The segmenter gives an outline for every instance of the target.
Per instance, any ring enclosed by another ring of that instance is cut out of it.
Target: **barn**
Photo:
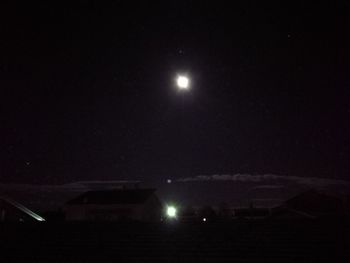
[[[308,190],[290,199],[285,201],[282,205],[272,209],[272,218],[286,218],[290,219],[299,218],[314,218],[331,217],[343,215],[345,211],[344,208],[344,198],[341,196],[337,196],[333,194],[323,193],[325,192],[314,190]]]
[[[162,210],[161,202],[155,194],[155,189],[122,189],[93,191],[89,191],[67,202],[64,208],[66,220],[71,221],[135,221],[152,222],[161,220]]]

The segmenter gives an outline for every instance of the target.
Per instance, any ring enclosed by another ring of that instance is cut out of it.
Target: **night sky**
[[[306,4],[302,1],[295,1],[291,4],[270,4],[247,1],[231,4],[214,2],[171,1],[161,4],[153,2],[124,4],[118,1],[108,3],[81,1],[75,4],[58,1],[37,4],[25,3],[0,4],[0,182],[47,184],[65,183],[82,180],[163,180],[208,174],[239,173],[259,174],[270,173],[291,176],[349,179],[350,165],[350,30],[349,1],[331,1],[327,4]],[[187,74],[191,81],[191,89],[186,92],[178,92],[175,83],[176,74]]]

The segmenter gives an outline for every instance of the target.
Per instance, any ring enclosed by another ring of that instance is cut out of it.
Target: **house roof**
[[[99,191],[89,191],[79,196],[78,197],[67,202],[68,205],[91,204],[109,205],[112,204],[141,204],[145,202],[155,191],[155,189],[115,189],[117,190]]]
[[[327,194],[323,192],[314,190],[308,190],[286,201],[285,203],[289,205],[300,204],[305,204],[305,202],[315,202],[319,203],[330,202],[336,203],[341,202],[341,199],[333,195]]]
[[[331,195],[326,194],[322,192],[313,190],[309,190],[294,197],[286,201],[283,206],[287,207],[289,209],[293,209],[299,211],[305,212],[313,215],[321,213],[321,214],[326,213],[333,213],[337,212],[342,211],[343,207],[342,199]]]

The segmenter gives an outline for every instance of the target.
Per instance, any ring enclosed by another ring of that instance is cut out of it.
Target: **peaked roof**
[[[67,202],[68,205],[83,204],[99,204],[103,205],[116,204],[141,204],[145,202],[155,191],[155,189],[115,189],[117,190],[97,191],[89,191],[79,196],[78,197]]]
[[[290,199],[285,202],[287,204],[305,204],[305,202],[312,202],[316,203],[329,202],[341,202],[341,199],[333,195],[324,193],[324,192],[319,191],[315,190],[308,190]]]
[[[294,197],[286,201],[284,206],[288,207],[287,208],[305,212],[312,214],[327,213],[332,213],[342,211],[343,207],[343,200],[335,196],[326,194],[322,192],[313,190],[309,190]]]

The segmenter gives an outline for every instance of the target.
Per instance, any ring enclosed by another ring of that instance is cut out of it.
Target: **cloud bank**
[[[290,176],[270,174],[255,175],[247,174],[234,174],[233,175],[227,174],[203,175],[199,175],[194,177],[183,178],[176,180],[183,183],[190,182],[213,181],[223,181],[260,183],[264,183],[274,181],[283,182],[287,182],[316,187],[322,187],[332,185],[343,185],[350,186],[350,181],[342,180],[336,180],[323,178],[311,177],[306,177]]]

